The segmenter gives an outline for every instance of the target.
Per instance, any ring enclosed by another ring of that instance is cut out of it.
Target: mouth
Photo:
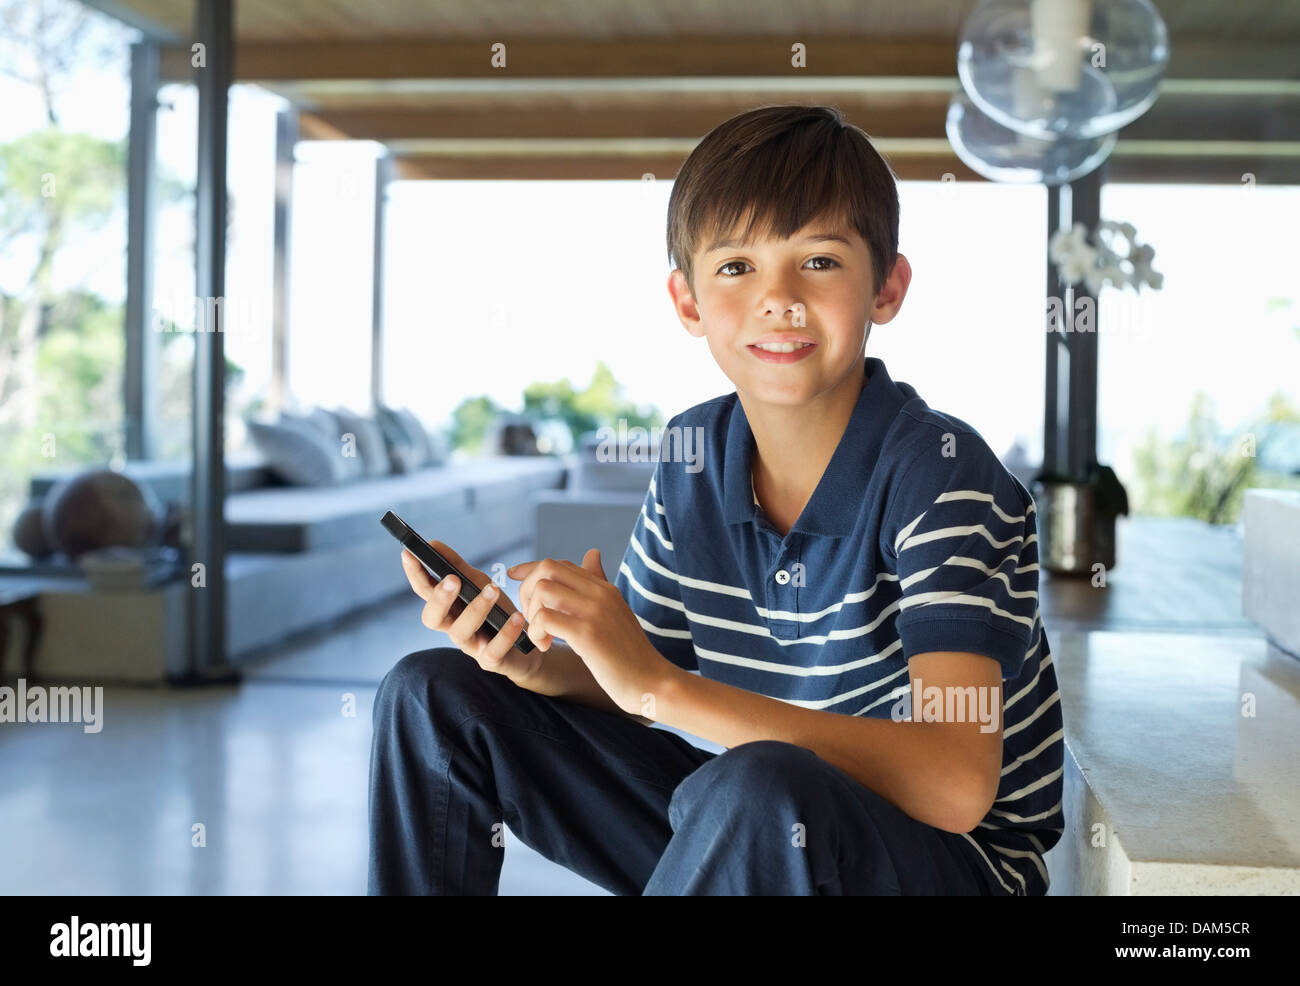
[[[749,351],[764,362],[777,363],[793,363],[808,357],[817,348],[815,343],[803,341],[790,341],[792,342],[776,343],[752,344],[747,347]]]

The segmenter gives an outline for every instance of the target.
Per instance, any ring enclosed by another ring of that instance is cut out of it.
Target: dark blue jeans
[[[435,648],[408,654],[389,671],[375,696],[369,787],[370,837],[369,894],[496,895],[505,852],[503,822],[535,851],[615,894],[824,895],[854,894],[989,895],[976,852],[962,837],[919,822],[808,749],[774,739],[745,743],[717,754],[699,749],[676,734],[580,703],[538,695],[482,668],[456,648]]]

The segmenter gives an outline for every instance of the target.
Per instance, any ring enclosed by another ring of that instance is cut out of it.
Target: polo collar
[[[900,408],[909,398],[890,377],[882,359],[867,356],[864,366],[866,381],[845,430],[812,496],[790,531],[817,535],[842,537],[851,534],[862,510],[862,497],[882,448],[885,436]],[[738,396],[733,394],[733,405],[727,433],[723,472],[724,519],[726,523],[755,522],[760,507],[754,502],[751,463],[755,448],[755,440]]]

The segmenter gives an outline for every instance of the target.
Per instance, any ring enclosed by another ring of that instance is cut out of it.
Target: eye
[[[817,267],[813,269],[824,271],[833,269],[841,266],[835,259],[824,256],[810,258],[809,264],[820,260],[831,266]],[[737,266],[748,266],[742,261],[731,261],[719,267],[717,273],[729,279],[734,278],[740,274],[728,274],[724,273],[730,268]]]
[[[823,256],[810,258],[810,262],[821,260],[826,262],[836,267],[840,266],[837,261],[831,258]],[[832,268],[816,268],[822,270],[828,270]]]

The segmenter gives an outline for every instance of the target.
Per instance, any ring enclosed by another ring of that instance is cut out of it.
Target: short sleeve
[[[1035,512],[1032,497],[977,434],[958,434],[953,447],[941,442],[926,450],[907,468],[891,493],[882,534],[884,556],[895,561],[900,593],[896,627],[905,657],[935,651],[956,651],[983,654],[999,661],[1004,681],[1018,676],[1030,647],[1038,612],[1038,556]]]
[[[699,670],[676,572],[673,541],[666,508],[660,496],[663,465],[661,461],[656,467],[614,582],[653,645],[668,660],[684,670]]]

